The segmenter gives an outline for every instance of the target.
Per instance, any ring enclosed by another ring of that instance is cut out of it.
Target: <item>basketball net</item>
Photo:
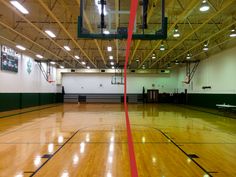
[[[48,74],[48,83],[52,83],[55,82],[55,80],[54,82],[51,74]]]

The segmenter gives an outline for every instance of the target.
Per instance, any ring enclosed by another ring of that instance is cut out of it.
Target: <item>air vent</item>
[[[131,73],[135,73],[135,70],[131,70]]]
[[[104,73],[106,71],[103,69],[100,71]]]
[[[73,69],[71,69],[71,72],[75,72],[75,70]]]

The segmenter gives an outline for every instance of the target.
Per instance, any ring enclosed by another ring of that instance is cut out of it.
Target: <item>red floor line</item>
[[[128,140],[128,145],[130,161],[131,173],[132,177],[138,177],[137,165],[136,164],[135,156],[133,142],[131,130],[129,118],[127,100],[126,101],[127,89],[127,69],[128,61],[130,53],[130,49],[132,38],[133,31],[134,27],[134,23],[136,15],[136,13],[138,5],[138,0],[131,0],[130,13],[129,23],[128,30],[128,36],[126,50],[126,55],[124,69],[124,103],[126,119],[127,134]]]

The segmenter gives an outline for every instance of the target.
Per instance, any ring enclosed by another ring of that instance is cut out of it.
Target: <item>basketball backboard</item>
[[[130,6],[131,0],[80,0],[80,15],[78,19],[78,38],[101,39],[126,39],[129,21],[130,10]],[[140,0],[139,5],[137,10],[135,24],[133,34],[133,39],[148,40],[166,39],[167,35],[167,18],[164,16],[165,12],[165,5],[164,7],[165,0]]]

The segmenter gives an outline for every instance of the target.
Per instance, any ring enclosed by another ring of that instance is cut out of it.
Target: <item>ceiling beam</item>
[[[220,9],[215,13],[214,13],[205,21],[191,32],[183,38],[169,50],[161,57],[160,56],[159,61],[161,60],[176,48],[180,45],[181,45],[183,41],[191,36],[196,32],[202,28],[204,26],[210,21],[218,15],[224,10],[231,5],[234,1],[235,0],[230,0],[232,1],[227,1],[229,2],[225,3],[225,6]],[[159,62],[157,61],[153,63],[150,67],[153,67],[156,62]],[[156,49],[155,47],[154,49]]]
[[[38,43],[34,41],[28,37],[17,31],[8,25],[4,23],[1,21],[0,20],[0,25],[4,27],[10,31],[18,35],[28,41],[36,46],[37,46],[43,50],[50,54],[56,58],[58,58],[58,59],[63,61],[63,58],[60,57],[54,53],[49,50]],[[71,66],[71,64],[69,62],[65,61],[67,64]]]
[[[10,3],[4,0],[0,0],[0,2],[1,2],[7,7],[13,11],[15,13],[21,18],[24,20],[32,27],[37,31],[47,38],[48,39],[58,47],[73,58],[74,59],[72,55],[66,51],[65,51],[63,47],[62,47],[56,42],[52,39],[46,34],[38,27],[29,21],[26,17],[16,10],[13,6],[9,4]],[[81,64],[80,62],[81,66],[85,67]]]
[[[60,27],[68,36],[76,46],[77,47],[80,49],[83,54],[90,62],[96,69],[97,67],[92,60],[83,49],[77,42],[74,38],[62,24],[59,20],[55,15],[49,8],[42,0],[37,0],[41,5],[47,12],[57,23]],[[73,60],[74,58],[74,56],[70,54],[68,55],[72,56]]]
[[[103,62],[106,67],[106,62],[102,51],[99,44],[97,39],[94,39],[95,45],[96,45],[99,52],[103,61]],[[85,21],[88,27],[90,32],[93,33],[93,30],[90,22],[88,18],[86,13],[84,11],[84,15],[83,13]],[[78,0],[76,0],[77,3],[80,8],[80,1]]]
[[[184,19],[189,16],[189,15],[193,10],[197,5],[198,7],[199,1],[200,0],[192,0],[188,5],[177,18],[174,23],[170,26],[168,30],[168,34],[173,31],[174,27],[181,21],[183,21],[183,19]],[[138,67],[139,68],[140,68],[154,51],[160,46],[161,42],[160,40],[159,42],[157,42],[155,46],[151,51],[152,52],[149,52],[143,60]],[[158,59],[157,61],[159,61]]]
[[[156,1],[158,0],[154,0],[153,4],[152,4],[150,9],[148,11],[147,22],[148,24],[152,16],[154,10],[156,6]],[[141,41],[142,40],[138,40],[136,44],[132,53],[131,60],[130,58],[129,64],[131,64],[132,60],[133,60],[137,50],[139,48]]]
[[[208,41],[213,38],[220,34],[222,31],[227,30],[233,25],[236,24],[236,21],[235,21],[231,23],[230,24],[225,26],[219,31],[211,35],[207,38],[196,44],[187,50],[183,52],[179,55],[172,59],[172,60],[169,62],[174,61],[184,55],[185,55],[192,50],[200,45],[201,45],[206,41]],[[163,64],[162,66],[164,66]]]

